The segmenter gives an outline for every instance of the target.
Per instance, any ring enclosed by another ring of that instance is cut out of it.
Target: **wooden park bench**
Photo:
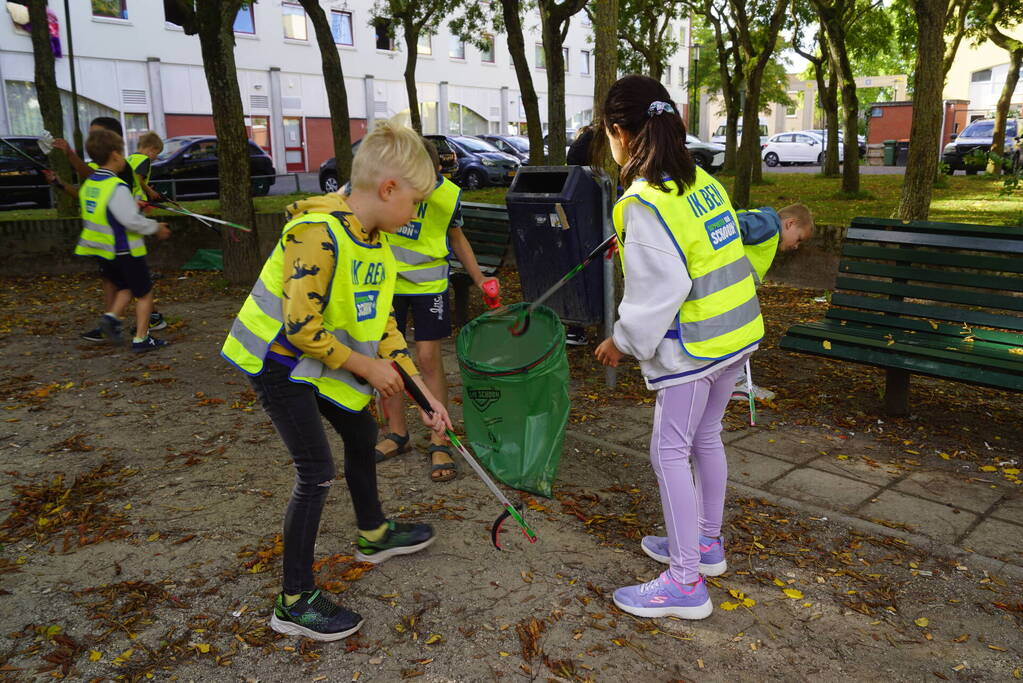
[[[473,203],[461,203],[461,209],[464,222],[463,231],[475,254],[482,273],[488,277],[494,275],[502,265],[508,252],[511,239],[510,226],[507,209],[504,205]],[[459,326],[464,325],[468,318],[468,313],[470,293],[473,283],[456,258],[452,257],[450,278],[454,291],[454,324]]]
[[[886,372],[885,408],[889,414],[899,415],[908,413],[909,377],[914,373],[965,383],[1023,392],[1023,228],[865,218],[855,218],[843,243],[835,292],[824,320],[791,326],[780,342],[780,348],[884,368]]]

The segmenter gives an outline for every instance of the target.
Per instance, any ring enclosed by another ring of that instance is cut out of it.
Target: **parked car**
[[[457,158],[458,169],[452,180],[465,190],[473,190],[489,185],[497,185],[510,184],[520,165],[518,158],[500,151],[489,143],[477,138],[466,136],[427,135],[426,138],[434,142],[440,151],[446,148],[454,151]]]
[[[174,194],[216,194],[219,189],[219,164],[217,152],[217,140],[215,136],[192,135],[171,137],[164,141],[164,148],[152,165],[150,185],[159,192],[170,195],[172,191],[170,180],[174,180]],[[265,196],[275,181],[275,170],[270,156],[253,141],[248,140],[250,168],[254,195]]]
[[[518,158],[521,164],[527,164],[529,159],[530,146],[528,137],[515,135],[505,135],[485,134],[476,136],[476,137],[489,143],[495,147],[500,151]]]
[[[323,161],[319,168],[319,186],[323,192],[335,192],[339,190],[341,185],[338,178],[335,156]],[[454,151],[448,145],[438,145],[438,154],[441,164],[441,175],[447,178],[453,178],[458,168],[457,158]],[[352,144],[353,157],[361,143],[361,139]]]
[[[969,155],[977,150],[986,151],[990,149],[993,139],[994,119],[980,119],[972,122],[951,142],[944,147],[942,157],[942,162],[947,165],[947,173],[952,174],[957,170],[963,170],[968,175],[973,175],[984,168],[986,162],[972,163],[966,159]],[[1006,121],[1005,142],[1002,154],[1009,159],[1014,155],[1014,138],[1021,133],[1018,120],[1010,117]],[[979,161],[980,155],[974,155]]]
[[[825,151],[823,139],[818,135],[807,132],[791,132],[773,135],[761,150],[762,160],[770,167],[793,164],[823,164]],[[844,158],[843,147],[839,146],[839,157],[840,163]]]
[[[23,153],[43,164],[48,164],[47,158],[40,149],[37,136],[4,136],[0,142],[0,204],[15,204],[25,202],[32,202],[43,208],[50,208],[51,198],[47,181],[39,167],[11,148],[12,144]]]
[[[721,123],[711,138],[709,142],[722,145],[726,145],[726,125]],[[767,126],[761,122],[759,128],[761,145],[767,144],[768,136]],[[742,124],[737,125],[737,139],[741,144],[742,128]]]
[[[865,136],[857,135],[857,145],[859,150],[859,154],[861,158],[865,156],[866,152],[866,140]],[[812,133],[819,136],[826,145],[827,137],[827,130],[823,129],[809,129],[807,130],[797,132],[805,132]],[[844,141],[844,132],[840,129],[838,132],[839,145],[842,145]]]
[[[725,147],[720,144],[703,142],[693,135],[687,135],[686,146],[698,166],[711,173],[718,171],[724,165],[724,157]]]

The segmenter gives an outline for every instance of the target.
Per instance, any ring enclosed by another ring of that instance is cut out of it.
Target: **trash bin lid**
[[[541,305],[530,314],[530,322],[525,333],[520,336],[514,336],[510,329],[520,314],[529,304],[525,302],[510,306],[504,314],[496,316],[488,314],[481,315],[468,323],[458,336],[457,351],[459,360],[462,365],[473,371],[488,375],[515,374],[526,371],[542,362],[564,345],[564,328],[558,316],[550,309]]]

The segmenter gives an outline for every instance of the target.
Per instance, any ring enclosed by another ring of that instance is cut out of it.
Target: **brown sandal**
[[[430,480],[436,483],[443,483],[455,479],[458,474],[458,464],[454,460],[453,455],[447,446],[435,444],[431,444],[428,450],[432,462],[432,457],[434,453],[441,452],[452,458],[451,462],[445,463],[432,464],[430,470]],[[449,475],[433,476],[436,472],[448,471]]]
[[[410,436],[407,434],[403,436],[393,433],[387,433],[382,436],[380,443],[387,440],[391,441],[396,444],[396,449],[386,454],[378,448],[375,449],[375,458],[377,463],[393,458],[410,450]]]

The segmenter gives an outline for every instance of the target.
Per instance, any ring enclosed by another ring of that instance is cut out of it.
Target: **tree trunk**
[[[734,189],[730,199],[736,208],[750,208],[750,187],[754,180],[753,172],[755,167],[760,168],[759,106],[762,69],[750,73],[747,85],[746,95],[743,103],[742,134],[738,153]]]
[[[566,127],[565,68],[561,34],[559,28],[545,12],[541,9],[543,46],[546,60],[546,73],[548,88],[548,165],[564,165],[566,161],[567,142],[566,137]]]
[[[408,101],[412,128],[422,134],[422,123],[415,77],[418,54],[418,43],[419,31],[410,20],[403,18],[402,23],[407,52],[404,73],[404,78]]]
[[[726,107],[725,158],[722,171],[730,173],[735,173],[737,166],[739,140],[738,136],[739,120],[742,112],[737,96],[725,99]]]
[[[45,0],[31,0],[28,4],[34,60],[34,71],[36,95],[45,129],[56,138],[63,138],[63,114],[59,88],[56,81],[55,62],[51,47],[49,34]],[[53,190],[58,216],[79,216],[80,210],[77,201],[70,195],[62,191]],[[58,150],[52,150],[48,157],[50,168],[65,182],[71,183],[71,168],[67,157]]]
[[[846,35],[840,19],[830,13],[822,11],[819,15],[822,24],[827,34],[827,44],[829,52],[829,61],[840,82],[844,123],[844,161],[842,165],[842,192],[851,195],[858,194],[860,188],[858,142],[858,99],[855,78],[849,58],[846,42]]]
[[[342,66],[338,50],[326,15],[318,0],[300,0],[312,22],[321,55],[322,69],[331,119],[331,124],[337,176],[341,187],[350,179],[352,159],[350,121],[347,96]]]
[[[223,218],[253,228],[249,233],[227,229],[223,230],[224,274],[229,283],[250,284],[258,277],[264,256],[260,251],[254,224],[254,211],[251,197],[252,187],[247,136],[234,56],[233,22],[242,1],[197,0],[195,6],[204,69],[210,93],[214,125],[217,138],[220,205]]]
[[[999,157],[999,161],[989,158],[986,171],[990,174],[1001,174],[1005,167],[1001,160],[1005,158],[1004,145],[1005,147],[1006,121],[1012,97],[1019,79],[1020,69],[1023,58],[1023,47],[1010,51],[1010,61],[1005,83],[997,104],[995,121],[992,136],[993,140],[990,151]]]
[[[508,42],[508,49],[514,65],[520,92],[520,99],[526,115],[528,136],[530,141],[529,165],[544,165],[544,149],[542,123],[540,116],[538,98],[533,84],[530,70],[526,58],[519,0],[501,0],[502,11]]]
[[[619,168],[611,156],[604,129],[602,107],[610,89],[617,79],[618,67],[618,45],[617,26],[619,7],[619,0],[595,0],[594,41],[595,62],[594,67],[594,121],[598,128],[593,133],[600,138],[593,148],[595,152],[592,162],[594,166],[603,168],[612,179],[612,187],[616,186]]]
[[[826,140],[825,164],[822,170],[823,176],[831,178],[838,177],[840,172],[839,161],[839,132],[838,100],[837,96],[838,80],[837,74],[833,68],[827,73],[827,80],[825,84],[823,78],[819,79],[819,88],[823,83],[824,87],[820,90],[822,107],[825,116]]]
[[[946,72],[937,66],[943,64],[945,53],[945,40],[944,33],[948,0],[913,0],[917,23],[917,57],[915,67],[913,102],[913,115],[910,134],[910,145],[900,201],[894,216],[903,220],[924,220],[928,217],[934,182],[938,165],[938,152],[943,114],[942,107],[942,93]]]

